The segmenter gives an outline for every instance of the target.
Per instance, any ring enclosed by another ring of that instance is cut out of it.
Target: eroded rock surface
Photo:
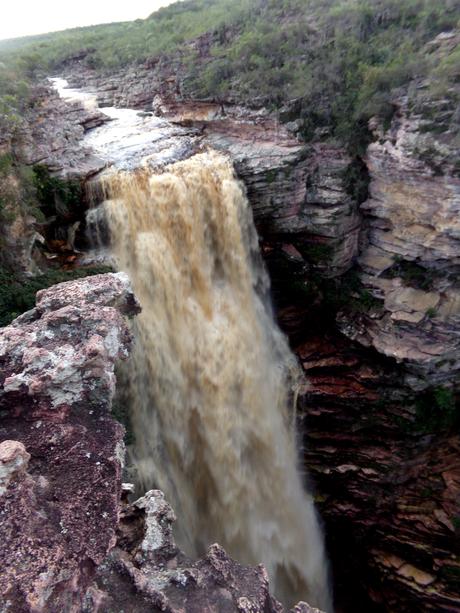
[[[88,591],[84,609],[85,613],[111,613],[122,610],[127,610],[137,613],[154,613],[164,611],[171,613],[283,613],[284,609],[270,594],[268,576],[263,566],[245,567],[232,560],[218,544],[211,545],[204,557],[196,561],[189,560],[177,547],[172,536],[172,523],[177,519],[161,491],[153,490],[122,511],[117,544],[104,563],[98,568],[96,581]],[[305,603],[298,603],[291,613],[320,613],[318,609],[313,609]]]
[[[2,544],[0,555],[0,603],[3,611],[79,611],[82,596],[95,571],[115,542],[123,456],[123,428],[109,414],[115,385],[114,366],[117,360],[127,358],[132,338],[122,314],[135,314],[139,309],[126,276],[119,273],[92,277],[47,289],[37,294],[37,307],[0,331],[0,537]]]

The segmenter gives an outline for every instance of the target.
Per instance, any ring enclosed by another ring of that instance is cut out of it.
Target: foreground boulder
[[[78,611],[81,598],[97,567],[115,542],[123,455],[123,428],[109,414],[115,386],[114,364],[127,357],[132,339],[122,313],[135,314],[139,309],[126,276],[119,273],[91,277],[80,281],[70,282],[39,292],[35,309],[18,318],[0,333],[0,488],[0,537],[2,544],[0,555],[0,609],[7,611]]]

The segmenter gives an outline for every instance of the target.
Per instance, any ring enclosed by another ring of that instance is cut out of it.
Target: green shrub
[[[53,177],[45,166],[39,165],[34,165],[32,172],[32,179],[36,192],[36,196],[42,213],[47,217],[55,215],[62,217],[66,217],[68,213],[79,206],[82,196],[82,189],[80,181],[74,181],[64,180],[58,177]]]
[[[417,429],[423,432],[433,432],[448,431],[458,426],[460,421],[460,413],[454,391],[450,388],[440,386],[436,386],[428,389],[419,396],[416,401],[416,419],[415,424]]]
[[[13,160],[12,155],[11,153],[4,153],[6,154],[0,155],[0,179],[3,178],[11,171],[12,167]]]
[[[368,197],[368,191],[370,180],[369,173],[365,164],[359,157],[356,157],[350,165],[343,171],[342,176],[344,187],[347,193],[358,203],[364,202]]]
[[[321,244],[311,244],[303,249],[303,253],[307,260],[313,263],[318,265],[324,263],[328,261],[332,255],[333,251],[333,246],[326,244]]]
[[[426,291],[430,291],[433,287],[435,276],[434,272],[420,265],[416,262],[408,261],[396,256],[395,258],[395,262],[390,268],[386,270],[384,276],[387,278],[391,278],[400,277],[407,286]]]

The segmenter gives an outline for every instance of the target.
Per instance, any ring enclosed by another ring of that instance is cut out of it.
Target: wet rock
[[[291,611],[291,613],[320,613],[322,612],[318,609],[310,607],[307,603],[301,602],[300,601]]]
[[[45,244],[46,231],[52,227],[54,219],[43,220],[39,210],[41,206],[37,199],[32,179],[33,175],[31,167],[35,165],[45,166],[51,177],[80,181],[104,168],[106,161],[99,158],[90,150],[82,145],[82,138],[89,130],[104,123],[108,118],[96,109],[89,111],[79,103],[66,103],[49,86],[35,86],[31,92],[32,103],[18,123],[14,134],[0,133],[0,156],[4,155],[13,161],[10,169],[2,174],[0,182],[0,196],[4,204],[4,217],[0,231],[2,243],[1,261],[7,268],[31,275],[39,274],[46,266],[43,262],[42,248],[37,251],[36,246]],[[62,214],[64,226],[75,221],[79,213],[74,210],[68,215]]]

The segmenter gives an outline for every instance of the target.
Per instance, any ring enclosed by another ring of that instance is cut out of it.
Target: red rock
[[[41,292],[37,298],[37,307],[0,331],[0,354],[1,370],[0,405],[2,413],[0,424],[0,534],[2,545],[0,552],[0,603],[11,611],[79,611],[82,597],[95,571],[115,542],[123,455],[123,428],[111,418],[109,411],[114,388],[114,364],[118,359],[127,358],[131,337],[120,311],[135,313],[139,309],[124,274],[108,274],[67,283]],[[97,338],[97,353],[89,350]]]

